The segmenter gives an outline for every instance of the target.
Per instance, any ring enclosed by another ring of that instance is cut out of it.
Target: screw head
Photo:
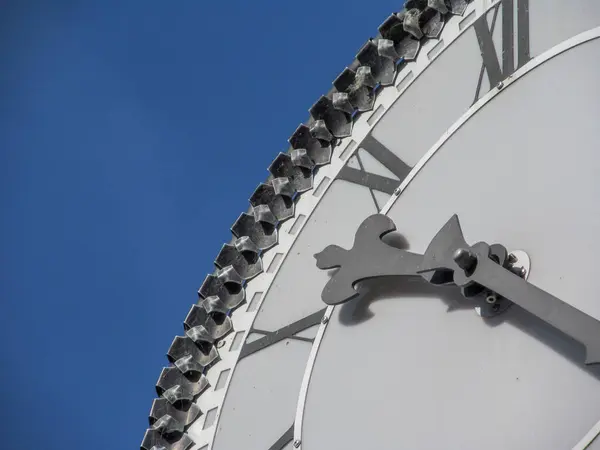
[[[486,299],[485,299],[488,304],[494,304],[496,303],[498,299],[496,294],[495,293],[491,293],[486,296]]]
[[[324,316],[321,321],[322,324],[327,324],[329,320],[330,319],[326,316]]]
[[[299,440],[295,440],[293,444],[293,445],[295,448],[299,448],[301,444],[301,441]]]
[[[225,340],[223,339],[219,341],[216,344],[217,348],[222,348],[225,344]]]
[[[503,89],[504,87],[504,82],[500,81],[502,82],[499,82],[497,86],[499,90]]]

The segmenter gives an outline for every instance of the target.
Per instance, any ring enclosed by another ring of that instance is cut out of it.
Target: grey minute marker
[[[490,246],[483,242],[470,246],[465,242],[458,218],[455,214],[434,237],[423,256],[395,248],[381,241],[381,237],[395,229],[395,225],[387,216],[373,215],[366,219],[357,231],[353,248],[349,251],[336,246],[329,246],[316,256],[318,268],[325,269],[339,267],[339,271],[332,276],[322,292],[322,300],[328,304],[342,303],[356,296],[355,284],[363,279],[391,276],[421,274],[427,281],[437,284],[438,277],[431,277],[433,273],[444,274],[444,279],[464,288],[478,285],[511,301],[584,345],[586,349],[586,364],[600,363],[600,322],[594,318],[530,283],[490,258]]]

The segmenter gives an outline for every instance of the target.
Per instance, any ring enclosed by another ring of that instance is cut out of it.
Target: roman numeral
[[[373,199],[378,211],[380,210],[383,205],[379,205],[373,192],[375,190],[392,195],[401,182],[410,172],[411,168],[386,147],[370,135],[364,139],[359,148],[365,151],[378,161],[399,178],[397,179],[391,178],[366,171],[358,151],[354,155],[360,168],[359,170],[346,164],[339,173],[337,178],[367,187],[371,192]]]
[[[492,21],[488,27],[487,14],[482,15],[473,25],[477,38],[481,54],[483,59],[474,100],[474,104],[480,97],[484,71],[489,79],[490,88],[494,87],[530,60],[529,0],[503,0],[495,6]],[[500,61],[493,40],[493,33],[497,24],[497,18],[500,8],[502,8],[502,61]],[[516,40],[514,19],[516,6],[517,21]],[[515,49],[517,54],[515,67]]]
[[[258,351],[275,344],[285,339],[293,339],[312,343],[314,339],[297,336],[295,334],[319,324],[321,321],[326,309],[324,308],[291,324],[274,331],[268,331],[252,328],[249,332],[265,335],[262,337],[249,343],[244,344],[240,352],[240,360]]]
[[[286,446],[288,444],[292,441],[293,437],[294,429],[294,424],[292,424],[292,425],[273,445],[268,449],[271,450],[283,450]]]

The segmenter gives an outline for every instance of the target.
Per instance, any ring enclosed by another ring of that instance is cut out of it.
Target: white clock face
[[[594,0],[574,0],[567,5],[556,0],[473,0],[462,15],[449,15],[439,38],[424,40],[417,58],[401,67],[392,85],[381,88],[372,111],[357,118],[350,136],[342,138],[333,151],[332,160],[315,173],[313,189],[301,194],[292,217],[279,227],[277,244],[262,254],[263,271],[244,285],[246,302],[231,313],[233,331],[217,344],[220,359],[205,373],[210,386],[195,401],[204,414],[185,430],[196,449],[362,449],[366,448],[567,449],[595,436],[600,417],[600,367],[585,365],[582,346],[515,305],[493,319],[482,319],[457,288],[441,288],[395,278],[370,280],[360,286],[369,292],[344,305],[327,308],[320,295],[333,272],[317,269],[313,255],[331,244],[351,248],[357,228],[366,217],[382,211],[394,221],[406,247],[422,254],[434,235],[454,213],[459,216],[467,242],[487,241],[526,252],[532,260],[528,280],[600,321],[600,299],[595,291],[595,258],[600,252],[599,182],[600,97],[600,3]]]
[[[475,314],[473,302],[461,296],[459,288],[437,288],[422,280],[412,281],[392,278],[368,281],[373,292],[336,308],[329,322],[316,359],[306,401],[302,434],[303,448],[353,448],[570,449],[600,418],[600,366],[584,366],[584,347],[517,306],[487,321]],[[388,213],[413,252],[424,253],[431,239],[453,214],[458,214],[467,243],[481,240],[527,251],[532,263],[529,281],[600,320],[600,302],[593,273],[599,248],[600,211],[596,207],[600,194],[594,175],[600,170],[598,147],[592,144],[600,139],[598,93],[594,80],[600,79],[600,63],[592,56],[600,53],[600,38],[556,56],[510,86],[462,126],[429,160],[398,198]],[[530,95],[538,101],[522,103]],[[573,116],[559,111],[578,111]],[[553,95],[545,95],[551,85]]]

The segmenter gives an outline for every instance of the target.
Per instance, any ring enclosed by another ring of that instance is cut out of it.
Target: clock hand
[[[434,238],[425,253],[421,271],[444,270],[453,270],[453,282],[459,286],[476,283],[509,300],[586,346],[586,364],[600,363],[600,322],[565,302],[528,282],[490,259],[485,245],[468,246],[464,240],[458,219],[455,214]]]
[[[322,298],[325,303],[332,305],[346,302],[359,294],[354,288],[355,284],[362,280],[383,276],[401,275],[416,276],[423,258],[423,256],[393,247],[381,241],[381,237],[395,230],[395,226],[391,219],[384,215],[378,214],[369,217],[358,227],[352,249],[346,250],[334,245],[327,246],[322,252],[314,255],[317,260],[317,266],[322,269],[341,268],[330,279],[322,292]]]
[[[387,276],[415,276],[420,275],[432,284],[447,284],[453,282],[453,271],[444,270],[428,273],[420,273],[423,262],[423,255],[413,253],[393,247],[383,242],[380,238],[396,229],[393,221],[385,215],[377,214],[366,218],[356,232],[354,244],[351,250],[347,250],[335,245],[328,246],[321,252],[314,255],[317,260],[317,266],[321,269],[340,268],[329,280],[322,292],[322,298],[325,303],[332,305],[343,303],[358,295],[355,286],[359,281],[372,278]],[[490,246],[490,252],[499,262],[507,259],[506,249],[499,245]],[[465,297],[473,297],[485,289],[473,283],[462,290]],[[466,244],[463,239],[461,243]]]
[[[339,268],[326,285],[322,293],[322,300],[329,305],[344,303],[359,294],[353,287],[361,280],[386,276],[409,276],[420,275],[433,284],[444,284],[453,283],[462,287],[464,296],[474,295],[483,288],[520,306],[586,346],[586,364],[600,363],[600,321],[588,315],[528,282],[508,269],[503,261],[493,261],[492,257],[503,260],[506,253],[505,249],[497,244],[490,246],[482,241],[470,247],[464,239],[458,218],[455,214],[434,237],[423,256],[393,247],[381,241],[381,237],[396,229],[395,224],[386,216],[378,214],[368,217],[357,230],[352,250],[347,250],[332,245],[314,256],[320,269]]]

